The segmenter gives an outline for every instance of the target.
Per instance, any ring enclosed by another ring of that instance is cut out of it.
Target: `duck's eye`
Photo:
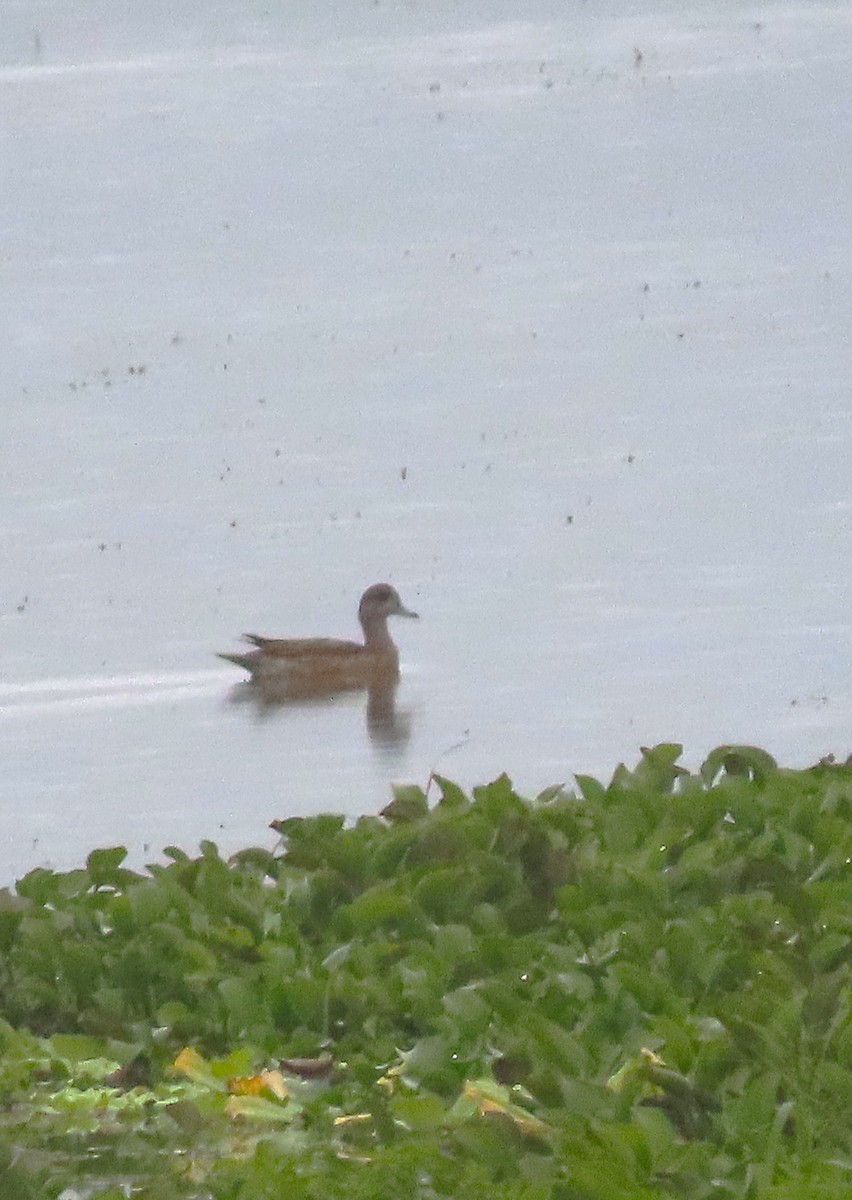
[[[373,596],[378,601],[385,602],[391,599],[392,591],[390,587],[386,585],[382,585],[374,589]]]

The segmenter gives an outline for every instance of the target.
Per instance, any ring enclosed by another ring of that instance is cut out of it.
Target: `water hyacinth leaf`
[[[509,1023],[522,1019],[522,1014],[526,1014],[526,1004],[514,986],[502,980],[494,978],[486,978],[479,984],[479,992],[483,998],[500,1018]]]
[[[469,865],[472,853],[476,850],[470,822],[461,814],[455,811],[448,814],[439,812],[433,818],[418,825],[407,856],[412,864],[426,864]]]
[[[459,1028],[468,1032],[487,1028],[491,1013],[490,1008],[479,995],[474,984],[444,994],[442,1001],[443,1007]]]
[[[271,822],[270,826],[281,835],[285,843],[285,856],[288,863],[310,869],[326,863],[328,848],[344,827],[345,819],[342,815],[325,813],[310,817],[293,817]]]
[[[672,743],[663,743],[654,747],[641,747],[642,758],[633,770],[628,769],[624,763],[619,763],[612,775],[607,792],[611,796],[620,792],[633,792],[643,789],[649,796],[653,794],[661,795],[670,793],[675,779],[686,771],[674,765],[682,752],[682,746]]]
[[[411,911],[411,899],[401,889],[390,884],[380,884],[364,892],[347,907],[346,912],[355,929],[362,933],[369,931],[377,926],[403,918]]]
[[[233,976],[219,981],[218,989],[227,1009],[230,1024],[234,1031],[235,1039],[242,1039],[249,1031],[265,1024],[268,1019],[263,999],[253,985],[243,978]]]
[[[566,996],[575,997],[584,1004],[590,1001],[595,991],[595,986],[589,975],[579,968],[572,965],[568,970],[559,970],[554,977],[555,981]],[[576,963],[576,951],[572,950],[571,954]]]
[[[490,783],[473,789],[473,795],[478,812],[486,817],[493,826],[500,823],[509,815],[527,816],[528,810],[522,799],[516,794],[509,776],[503,773]]]
[[[16,891],[20,897],[27,899],[40,906],[46,905],[58,896],[61,876],[57,873],[47,868],[35,868],[16,882]]]
[[[88,871],[42,876],[44,904],[22,897],[6,932],[0,970],[1,1161],[13,1139],[17,1163],[37,1173],[54,1147],[68,1182],[94,1196],[105,1180],[94,1175],[114,1153],[134,1194],[278,1195],[283,1185],[295,1200],[425,1194],[458,1197],[481,1193],[499,1200],[631,1200],[664,1194],[671,1200],[709,1200],[710,1194],[754,1200],[832,1200],[848,1191],[852,1145],[847,1113],[852,1059],[848,949],[851,903],[848,767],[752,776],[722,773],[718,785],[656,769],[674,766],[672,749],[625,775],[623,787],[584,798],[521,799],[507,781],[466,805],[440,805],[414,821],[302,819],[265,867],[207,852],[96,892]],[[121,1092],[94,1073],[139,1054],[148,1051],[148,1077]],[[305,1105],[304,1116],[263,1085],[263,1069],[286,1051],[274,1072]],[[272,1104],[275,1118],[248,1108],[226,1120],[228,1080],[242,1100]],[[195,1047],[190,1074],[167,1067],[183,1043]],[[88,1039],[64,1044],[15,1031],[24,1021],[39,1031]],[[62,1184],[44,1178],[33,1195],[56,1195]],[[326,1076],[306,1078],[298,1064],[321,1064]],[[550,1127],[542,1138],[523,1129],[530,1118]],[[80,1154],[97,1134],[98,1159]],[[622,1070],[620,1093],[603,1089]]]
[[[447,1122],[449,1110],[445,1101],[434,1093],[420,1092],[415,1093],[396,1091],[390,1102],[391,1111],[395,1119],[408,1130],[415,1133],[425,1133],[439,1130]]]
[[[190,1038],[198,1022],[198,1016],[189,1006],[179,1001],[167,1001],[156,1010],[155,1018],[162,1034],[166,1034],[174,1038]]]
[[[443,1036],[431,1035],[420,1039],[407,1051],[399,1051],[403,1075],[422,1081],[444,1070],[452,1060],[453,1051]]]
[[[545,1137],[550,1131],[550,1126],[521,1107],[512,1100],[509,1089],[487,1078],[465,1081],[460,1104],[451,1111],[451,1117],[467,1119],[471,1112],[481,1116],[500,1116],[506,1118],[509,1123],[522,1134],[533,1137]]]
[[[200,1085],[212,1091],[227,1092],[227,1082],[215,1075],[209,1063],[198,1051],[191,1047],[185,1047],[176,1057],[173,1064],[173,1069]]]
[[[816,940],[810,952],[810,961],[815,968],[820,971],[832,971],[848,962],[848,955],[850,943],[850,932],[828,932]]]
[[[490,1114],[475,1114],[471,1117],[455,1120],[452,1130],[452,1140],[465,1160],[485,1173],[485,1178],[493,1178],[518,1184],[520,1154],[527,1141],[522,1133],[505,1114],[494,1112]]]
[[[637,1105],[632,1114],[632,1121],[641,1132],[646,1168],[649,1173],[653,1172],[659,1163],[664,1162],[672,1156],[677,1154],[684,1143],[676,1127],[663,1111],[655,1107]]]
[[[582,774],[576,774],[574,777],[582,795],[585,800],[593,802],[600,802],[606,795],[607,789],[602,783],[590,776]]]
[[[729,777],[750,779],[758,783],[765,782],[778,768],[776,760],[770,755],[758,747],[734,744],[718,746],[708,755],[701,767],[700,773],[707,786],[714,783],[722,772]]]
[[[678,778],[689,773],[676,763],[683,753],[683,745],[676,743],[662,743],[652,747],[641,747],[642,759],[629,777],[629,784],[632,788],[639,787],[646,787],[661,794],[669,794]]]
[[[301,1106],[294,1102],[281,1103],[256,1095],[229,1095],[224,1109],[228,1116],[261,1123],[290,1124],[301,1111]]]
[[[327,989],[326,981],[317,977],[300,973],[277,981],[276,989],[281,1006],[290,1011],[294,1024],[308,1028],[322,1028],[326,1011]]]
[[[277,861],[273,852],[261,847],[248,847],[238,851],[229,859],[229,863],[233,863],[238,867],[253,867],[266,876],[275,878]]]
[[[188,1099],[179,1099],[171,1102],[167,1108],[168,1115],[190,1138],[196,1138],[208,1125],[209,1118],[207,1114],[202,1112],[198,1105]]]
[[[464,867],[435,868],[425,873],[414,889],[413,898],[427,915],[433,920],[442,923],[451,922],[469,910],[471,891],[475,889],[478,881],[471,878],[470,870]]]
[[[654,1063],[646,1063],[644,1078],[651,1088],[640,1103],[658,1108],[663,1112],[682,1136],[689,1139],[710,1137],[712,1129],[711,1114],[717,1113],[722,1107],[718,1098],[678,1072]]]
[[[585,1121],[610,1119],[614,1114],[615,1108],[611,1095],[603,1084],[596,1080],[584,1080],[562,1076],[558,1079],[558,1096],[553,1104],[562,1119],[570,1115],[581,1118]],[[625,1105],[625,1116],[628,1109]]]
[[[671,996],[670,986],[665,976],[655,973],[644,964],[628,962],[615,962],[611,968],[613,976],[618,979],[622,986],[632,993],[643,1008],[655,1013],[665,1009]]]
[[[6,888],[0,888],[0,952],[8,950],[13,943],[24,915],[30,908],[29,902],[21,896],[15,895]]]
[[[436,783],[440,792],[440,798],[438,802],[438,807],[448,809],[467,809],[470,804],[470,799],[463,789],[452,781],[433,772],[430,778]]]
[[[127,849],[122,846],[111,847],[93,850],[88,856],[86,862],[86,868],[95,887],[116,883],[124,883],[129,880],[139,877],[133,872],[118,869],[127,856]]]
[[[187,862],[191,861],[190,856],[185,849],[173,845],[169,845],[163,848],[162,856],[171,859],[174,863]],[[153,868],[159,864],[152,864],[147,866],[148,870],[154,873]],[[159,867],[162,873],[163,868]]]
[[[428,812],[428,799],[423,789],[415,785],[394,785],[392,789],[393,799],[381,810],[380,815],[391,823],[406,823],[418,820],[426,816]]]
[[[213,948],[198,938],[187,936],[178,926],[167,921],[159,921],[148,929],[151,947],[164,958],[164,962],[169,964],[185,978],[192,978],[194,983],[202,984],[216,975],[218,967],[217,957]]]
[[[637,1094],[645,1083],[645,1071],[646,1063],[643,1054],[637,1054],[623,1062],[615,1072],[606,1080],[606,1087],[616,1095],[626,1092]],[[663,1060],[658,1061],[663,1065]]]
[[[322,961],[321,966],[326,970],[332,972],[342,966],[349,958],[352,952],[354,943],[350,941],[336,947],[326,955]]]
[[[78,1004],[83,1005],[89,1001],[94,990],[98,986],[101,967],[101,958],[94,946],[78,944],[69,940],[62,945],[60,971],[66,985],[73,989]]]
[[[60,1033],[52,1036],[50,1040],[50,1045],[53,1055],[71,1065],[79,1064],[92,1059],[102,1057],[103,1043],[101,1039],[89,1035]]]
[[[541,1057],[569,1075],[583,1076],[587,1067],[587,1054],[579,1038],[553,1021],[543,1016],[538,1011],[531,1011],[525,1023],[525,1028],[529,1038],[529,1047],[534,1047]]]
[[[471,929],[466,925],[453,923],[439,925],[435,930],[433,937],[433,945],[437,956],[449,964],[459,964],[474,954],[475,950],[475,942]]]
[[[225,1081],[232,1077],[251,1074],[255,1061],[255,1057],[251,1050],[244,1044],[236,1047],[228,1054],[223,1057],[212,1058],[208,1061],[210,1069],[216,1078]]]
[[[782,1129],[792,1113],[779,1098],[779,1080],[777,1075],[768,1074],[747,1079],[740,1096],[727,1099],[723,1115],[723,1122],[739,1140],[752,1164],[760,1164],[769,1157],[773,1160],[777,1150],[777,1137],[780,1130],[777,1124],[779,1113],[783,1113]],[[768,1181],[765,1176],[762,1181],[764,1187]]]
[[[289,1097],[289,1092],[281,1071],[263,1070],[256,1074],[248,1076],[234,1076],[227,1079],[226,1084],[227,1091],[230,1095],[247,1096],[261,1096],[266,1092],[279,1101],[286,1101]]]
[[[326,849],[326,857],[328,865],[339,873],[349,886],[356,888],[366,886],[373,881],[373,860],[371,850],[372,837],[362,823],[355,827],[341,830],[337,836],[330,841]]]
[[[173,909],[173,902],[167,889],[157,885],[154,881],[142,881],[129,888],[127,894],[127,902],[129,913],[129,920],[139,928],[144,928],[167,917]]]
[[[648,811],[641,810],[636,807],[622,804],[616,807],[611,805],[607,813],[601,820],[601,834],[606,850],[613,854],[622,855],[644,844],[653,820]]]
[[[565,799],[569,795],[566,791],[564,783],[557,783],[549,786],[540,791],[535,797],[534,802],[536,806],[540,806],[549,805],[559,799]]]

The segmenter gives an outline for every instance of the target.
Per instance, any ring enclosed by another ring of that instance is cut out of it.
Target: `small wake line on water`
[[[192,698],[220,690],[228,680],[233,681],[233,671],[205,671],[99,677],[61,678],[12,684],[0,684],[0,717],[31,715],[48,711],[74,710],[78,711],[133,707],[166,703]]]
[[[235,46],[222,45],[205,49],[157,53],[145,53],[125,58],[110,58],[73,62],[62,61],[52,62],[0,63],[0,82],[36,81],[109,75],[156,74],[216,69],[221,71],[255,67],[266,67],[301,61],[306,56],[285,47],[269,49],[246,44]],[[312,81],[302,86],[316,87]]]
[[[0,683],[0,697],[31,694],[100,691],[134,690],[148,688],[180,687],[190,684],[218,682],[233,675],[233,671],[220,670],[216,671],[207,669],[191,672],[167,672],[152,674],[136,674],[117,676],[68,677],[18,683]]]

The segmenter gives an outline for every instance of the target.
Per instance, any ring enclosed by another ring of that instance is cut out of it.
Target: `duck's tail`
[[[253,659],[253,655],[250,651],[244,654],[236,653],[217,653],[217,657],[240,667],[253,674],[255,665]]]

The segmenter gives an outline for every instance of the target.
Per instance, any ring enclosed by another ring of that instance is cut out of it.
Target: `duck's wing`
[[[362,645],[352,641],[336,639],[275,639],[252,634],[244,634],[242,638],[258,649],[266,657],[289,659],[317,658],[322,659],[355,653],[364,650]]]

